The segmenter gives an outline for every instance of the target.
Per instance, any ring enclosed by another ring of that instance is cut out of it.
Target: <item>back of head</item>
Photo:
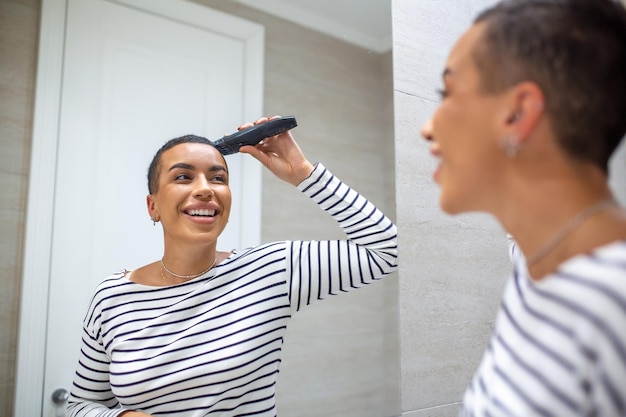
[[[626,132],[626,11],[623,5],[613,0],[504,0],[481,13],[474,22],[485,24],[484,40],[475,51],[475,58],[482,77],[482,84],[486,92],[499,92],[520,82],[527,81],[535,82],[545,94],[545,107],[553,130],[562,149],[575,159],[594,163],[607,172],[609,159]]]

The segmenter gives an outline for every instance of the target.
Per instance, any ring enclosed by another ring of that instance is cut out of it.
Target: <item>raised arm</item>
[[[293,308],[297,310],[317,299],[323,299],[327,296],[349,291],[371,283],[393,272],[397,267],[398,256],[397,237],[397,229],[393,222],[364,197],[337,178],[321,164],[317,164],[312,174],[299,184],[298,188],[335,219],[346,234],[347,240],[311,241],[291,241],[289,259],[291,282],[291,303]]]

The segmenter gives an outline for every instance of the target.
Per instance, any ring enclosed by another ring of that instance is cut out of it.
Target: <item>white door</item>
[[[161,225],[153,226],[145,206],[147,167],[156,150],[168,139],[190,133],[216,139],[232,131],[243,122],[261,116],[262,44],[263,30],[260,26],[181,0],[71,0],[62,2],[54,1],[66,8],[65,26],[54,153],[54,171],[38,175],[53,175],[53,191],[45,202],[31,188],[29,217],[50,210],[49,234],[40,229],[38,234],[29,226],[24,280],[47,286],[48,296],[41,307],[42,322],[31,314],[22,317],[16,405],[16,416],[48,416],[61,413],[66,406],[54,404],[52,397],[55,390],[70,390],[78,354],[83,316],[95,285],[108,275],[123,268],[132,269],[158,259],[162,253]],[[258,243],[260,221],[258,208],[260,180],[256,163],[239,155],[226,157],[231,173],[233,205],[229,224],[217,246],[224,250]],[[43,347],[38,351],[29,346],[41,336],[27,336],[36,331],[44,332]],[[32,314],[33,294],[25,284],[23,302]],[[40,273],[28,276],[31,263],[39,265]],[[41,248],[40,238],[50,239],[47,254]],[[43,363],[41,372],[32,363],[33,358]],[[37,187],[38,178],[34,178],[30,188]],[[31,242],[32,238],[38,241],[36,250]],[[34,154],[38,145],[35,137]]]

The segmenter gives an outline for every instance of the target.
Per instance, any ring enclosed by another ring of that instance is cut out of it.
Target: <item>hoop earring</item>
[[[520,143],[518,138],[514,135],[508,135],[500,140],[500,145],[501,147],[509,158],[514,158],[516,155],[520,147]]]

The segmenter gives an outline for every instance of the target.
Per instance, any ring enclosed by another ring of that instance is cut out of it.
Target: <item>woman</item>
[[[132,271],[125,270],[106,279],[96,290],[84,322],[83,345],[68,408],[68,416],[122,416],[129,417],[167,415],[177,416],[240,415],[275,416],[275,389],[283,337],[291,315],[312,301],[368,284],[396,270],[396,226],[369,202],[336,178],[320,164],[312,165],[304,156],[289,132],[265,140],[260,145],[242,147],[240,151],[252,155],[279,178],[294,185],[337,220],[348,236],[348,240],[315,242],[299,241],[274,242],[240,251],[226,252],[217,251],[217,240],[227,224],[231,203],[226,161],[209,140],[191,135],[171,140],[157,152],[149,169],[147,207],[152,220],[162,224],[164,236],[164,253],[161,259]],[[261,118],[254,123],[264,123],[269,119]]]
[[[626,212],[613,197],[607,181],[609,158],[626,132],[626,13],[623,6],[611,0],[505,0],[480,14],[471,28],[461,37],[450,52],[443,75],[442,102],[421,133],[431,144],[431,153],[442,160],[433,177],[441,187],[440,206],[449,214],[476,211],[492,213],[512,236],[511,249],[514,271],[507,287],[490,344],[464,398],[462,416],[600,416],[609,417],[626,416]]]

